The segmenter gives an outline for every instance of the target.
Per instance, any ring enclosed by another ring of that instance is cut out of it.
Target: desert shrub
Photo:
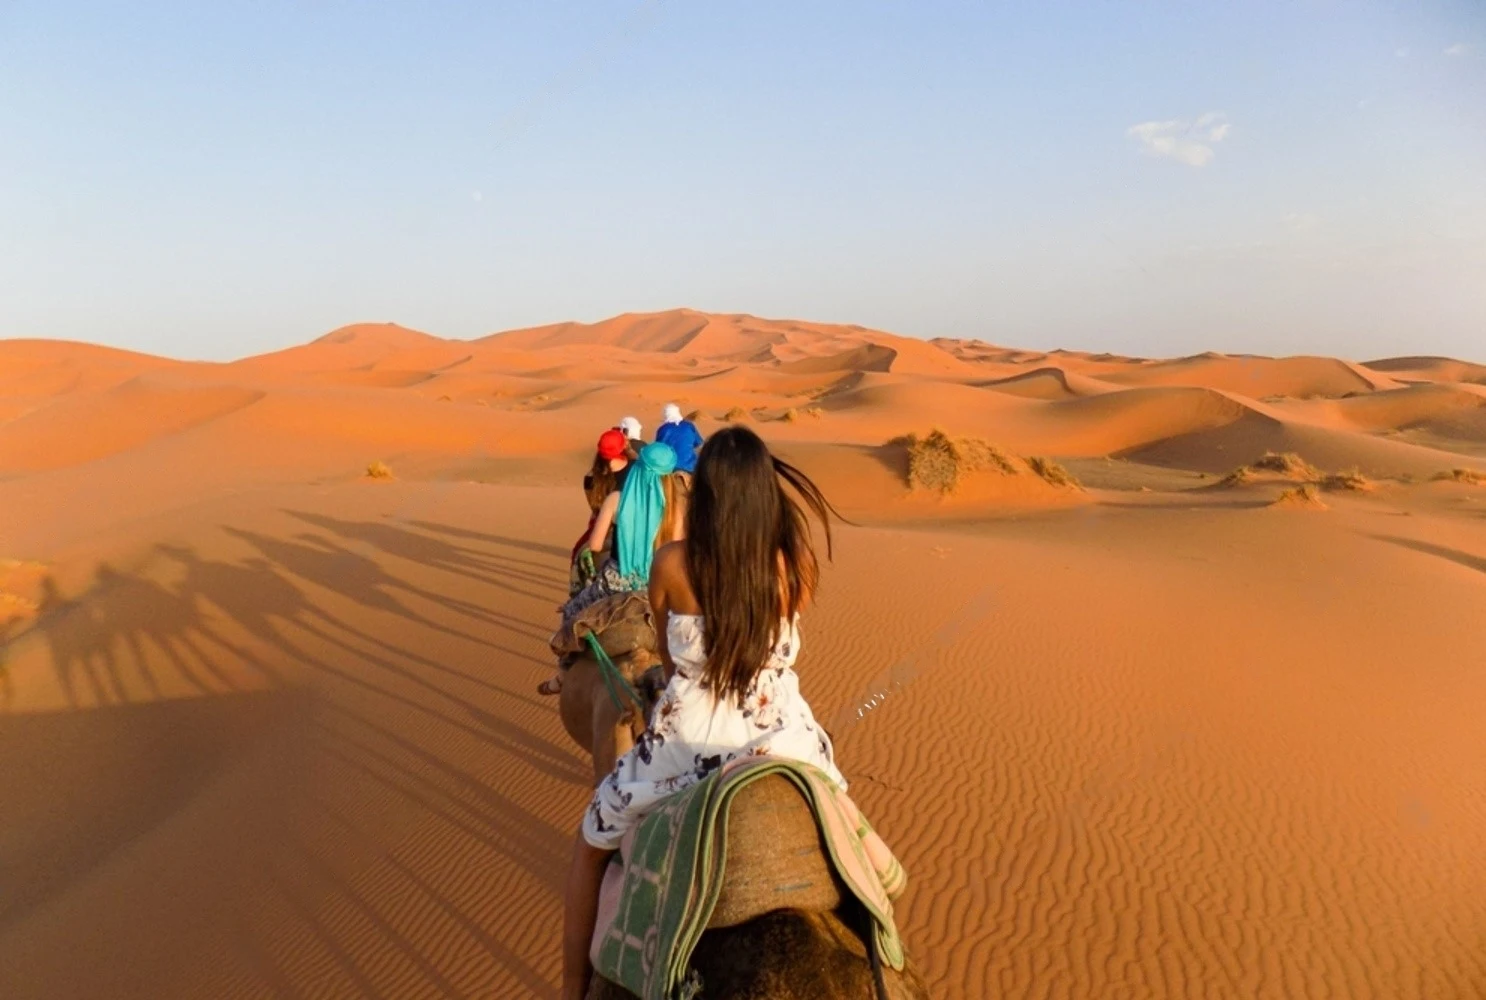
[[[1274,501],[1273,506],[1286,506],[1325,510],[1327,506],[1321,498],[1320,490],[1313,483],[1304,483],[1284,491]]]
[[[1375,488],[1373,482],[1355,469],[1329,474],[1322,478],[1320,484],[1323,489],[1335,491],[1370,492]]]
[[[1254,481],[1257,477],[1251,466],[1239,466],[1219,481],[1219,486],[1230,487],[1245,485]]]
[[[1082,489],[1080,482],[1060,464],[1049,458],[1038,456],[1034,456],[1027,459],[1028,466],[1032,471],[1050,484],[1055,486],[1076,489]]]
[[[733,406],[725,415],[724,419],[729,422],[735,422],[747,419],[749,415],[745,409],[739,406]]]
[[[1473,469],[1465,468],[1454,468],[1454,469],[1440,473],[1434,478],[1438,481],[1449,481],[1471,485],[1486,485],[1486,474]]]
[[[992,469],[1003,474],[1015,474],[1018,470],[1012,459],[991,444],[976,438],[955,438],[939,429],[934,429],[927,436],[909,435],[895,439],[890,444],[904,447],[908,454],[908,480],[911,487],[931,490],[946,494],[953,492],[967,473]]]
[[[1277,473],[1293,479],[1312,480],[1320,478],[1319,471],[1295,453],[1291,452],[1282,453],[1266,452],[1263,456],[1250,465],[1253,470]]]
[[[393,478],[393,473],[389,466],[384,462],[379,459],[370,463],[367,469],[366,474],[369,478],[381,480],[389,480]]]

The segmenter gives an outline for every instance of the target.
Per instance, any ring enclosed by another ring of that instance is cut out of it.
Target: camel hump
[[[841,905],[845,890],[830,864],[817,820],[805,795],[793,781],[781,775],[768,775],[740,789],[730,806],[727,824],[727,859],[723,884],[707,927],[716,928],[735,926],[774,910],[791,909],[812,912],[830,912]]]

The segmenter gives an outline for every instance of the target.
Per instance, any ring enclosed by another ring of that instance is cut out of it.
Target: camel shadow
[[[1369,535],[1370,538],[1425,554],[1432,555],[1458,564],[1482,573],[1486,573],[1486,558],[1477,557],[1463,551],[1427,542],[1397,536],[1379,535]]]
[[[202,885],[169,872],[134,871],[137,890],[81,917],[91,954],[79,963],[57,949],[24,964],[31,995],[107,995],[113,971],[128,964],[142,983],[172,975],[166,941],[209,925],[226,938],[239,968],[278,995],[297,999],[323,995],[327,975],[355,994],[392,997],[409,984],[401,968],[440,996],[557,995],[549,971],[489,931],[492,895],[480,872],[515,872],[547,906],[560,897],[571,834],[546,820],[519,781],[505,789],[490,775],[527,773],[562,788],[588,788],[592,775],[573,751],[509,721],[508,708],[551,708],[489,676],[426,655],[398,632],[461,632],[412,605],[424,593],[340,544],[323,537],[283,539],[228,528],[255,553],[233,562],[206,557],[188,545],[157,545],[149,574],[99,564],[87,588],[68,595],[49,577],[36,620],[25,633],[0,632],[0,661],[22,635],[47,656],[70,711],[0,717],[0,800],[7,810],[0,847],[0,954],[11,954],[4,932],[82,885],[124,851],[182,823],[210,824],[191,834],[204,867],[227,873],[211,907],[178,907],[153,880],[205,895]],[[394,851],[366,827],[366,808],[401,815],[438,849]],[[348,597],[358,608],[392,615],[390,630],[318,605],[316,584]],[[271,768],[260,782],[238,784],[243,768]],[[259,807],[221,795],[270,795]],[[327,965],[304,964],[302,947],[313,947]],[[221,816],[252,815],[240,832]],[[275,901],[277,921],[264,918],[264,898]],[[512,648],[509,657],[545,662]],[[211,813],[228,800],[233,813]]]

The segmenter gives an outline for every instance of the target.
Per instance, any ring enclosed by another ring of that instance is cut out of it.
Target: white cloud
[[[1193,167],[1204,167],[1214,156],[1213,144],[1223,141],[1231,129],[1224,112],[1207,112],[1192,120],[1172,120],[1144,122],[1127,128],[1127,135],[1138,140],[1145,151],[1153,155],[1171,158]]]
[[[1469,46],[1463,43],[1457,43],[1450,46],[1444,50],[1444,55],[1452,57],[1457,57],[1465,55],[1469,50]]]

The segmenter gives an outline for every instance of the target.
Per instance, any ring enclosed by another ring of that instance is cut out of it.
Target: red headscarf
[[[616,428],[605,431],[598,440],[597,449],[598,457],[607,460],[617,459],[625,456],[628,440],[623,431]]]

